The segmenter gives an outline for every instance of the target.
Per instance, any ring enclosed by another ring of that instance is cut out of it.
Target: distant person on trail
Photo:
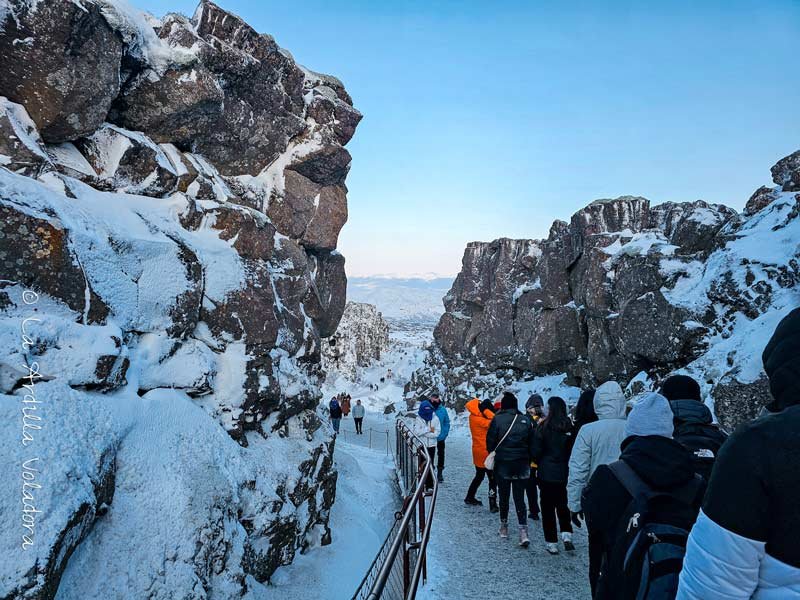
[[[434,464],[437,443],[437,439],[441,431],[441,426],[433,406],[429,400],[425,399],[420,403],[414,423],[413,431],[415,435],[421,439],[426,447],[432,464]],[[434,483],[430,474],[427,480],[426,487],[432,488]]]
[[[342,413],[345,418],[350,414],[351,410],[351,398],[349,395],[345,395],[342,400],[341,405]]]
[[[525,500],[525,487],[530,475],[530,467],[533,445],[533,424],[529,416],[519,411],[517,398],[511,392],[505,392],[502,397],[500,410],[492,420],[487,433],[486,443],[488,452],[495,452],[494,470],[499,494],[499,506],[501,525],[499,533],[501,538],[508,539],[508,517],[510,498],[512,490],[519,528],[519,545],[526,549],[530,543],[528,535]]]
[[[559,397],[550,397],[548,401],[548,415],[540,423],[534,432],[533,457],[538,466],[538,474],[541,497],[542,522],[547,552],[558,555],[558,532],[556,526],[556,519],[561,532],[565,550],[573,551],[571,517],[567,502],[568,465],[573,442],[573,423],[569,418],[565,401]]]
[[[800,598],[800,420],[800,308],[796,308],[781,321],[762,354],[763,363],[774,401],[767,406],[769,414],[740,427],[723,445],[717,458],[702,509],[690,536],[677,596],[678,600],[705,600],[711,598],[773,600]]]
[[[475,468],[475,475],[468,489],[467,494],[464,500],[465,504],[475,506],[483,504],[475,496],[484,478],[488,476],[489,493],[488,497],[490,512],[494,513],[498,512],[496,492],[496,482],[493,471],[485,468],[485,463],[488,452],[486,445],[486,438],[490,424],[495,414],[491,401],[485,400],[481,402],[477,397],[466,403],[465,407],[469,415],[469,424],[472,441],[472,455]]]
[[[526,492],[528,500],[528,506],[529,512],[528,516],[531,520],[538,521],[540,512],[538,495],[539,493],[537,479],[537,465],[535,461],[531,461],[531,471],[530,476],[526,484]],[[533,421],[536,426],[544,417],[544,403],[542,397],[538,394],[531,394],[526,403],[526,411]]]
[[[338,400],[336,397],[333,397],[329,403],[330,419],[331,423],[336,434],[339,433],[342,415],[342,410]]]
[[[579,399],[575,407],[574,416],[575,431],[576,435],[584,425],[597,421],[598,417],[594,410],[593,401],[595,393],[594,389],[590,388],[581,392]]]
[[[358,434],[363,434],[363,422],[365,414],[365,408],[362,404],[360,399],[356,399],[356,404],[353,408],[353,415],[356,432]]]
[[[650,391],[635,405],[627,420],[620,459],[610,464],[599,466],[592,476],[585,491],[583,505],[589,530],[602,545],[604,560],[594,600],[624,600],[640,598],[673,599],[677,589],[682,555],[689,532],[697,517],[705,489],[705,481],[695,473],[691,452],[673,439],[673,414],[666,397]],[[640,589],[648,589],[647,597],[640,594]],[[705,598],[722,597],[712,594]]]
[[[450,420],[448,412],[442,403],[439,393],[434,393],[430,395],[430,400],[433,405],[441,425],[441,431],[437,440],[437,478],[440,483],[444,482],[443,473],[445,466],[445,453],[446,439],[449,434],[450,428]]]
[[[710,409],[703,403],[699,384],[691,377],[684,375],[673,375],[662,383],[660,391],[669,401],[673,412],[675,429],[673,438],[694,454],[695,471],[708,481],[717,455],[728,436],[713,424],[713,418]]]
[[[569,475],[567,487],[569,508],[572,514],[572,523],[581,528],[582,511],[581,496],[591,476],[598,467],[616,461],[620,454],[620,445],[624,438],[626,411],[626,400],[622,389],[617,382],[609,381],[598,387],[593,397],[593,408],[599,420],[583,425],[576,436],[569,463]],[[599,576],[602,557],[602,547],[589,525],[588,529],[589,551],[589,578],[593,593]]]

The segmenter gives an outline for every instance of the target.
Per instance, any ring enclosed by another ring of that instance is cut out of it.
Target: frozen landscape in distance
[[[729,430],[758,416],[770,394],[758,357],[779,320],[800,302],[800,151],[763,165],[764,185],[742,198],[743,211],[703,201],[654,203],[638,195],[597,200],[553,223],[546,239],[501,239],[468,243],[458,275],[348,277],[338,243],[348,217],[349,149],[362,117],[342,81],[303,67],[271,37],[209,0],[202,0],[191,17],[172,12],[158,19],[121,0],[0,0],[0,419],[0,473],[20,473],[0,489],[0,532],[0,600],[88,600],[103,598],[191,599],[350,598],[380,546],[400,501],[389,447],[395,419],[424,394],[440,390],[453,420],[451,467],[430,551],[431,584],[421,592],[424,598],[486,597],[491,590],[469,586],[458,566],[469,565],[479,519],[473,512],[462,519],[461,486],[472,470],[463,404],[475,395],[492,398],[503,390],[561,396],[572,405],[583,388],[616,378],[632,400],[673,372],[695,375],[720,425]],[[337,439],[328,423],[327,400],[345,391],[366,405],[368,437],[353,437],[347,418]],[[583,555],[539,565],[549,584],[541,593],[583,598],[587,591],[575,583],[585,567]],[[567,572],[573,582],[560,590],[555,574]]]

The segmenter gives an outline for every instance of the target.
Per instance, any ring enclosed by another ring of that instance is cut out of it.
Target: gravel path
[[[587,538],[584,529],[577,530],[574,536],[576,551],[552,556],[546,553],[540,522],[528,522],[531,545],[527,550],[517,547],[517,529],[512,525],[510,540],[501,540],[498,535],[499,516],[488,511],[488,487],[485,481],[477,497],[484,502],[484,507],[466,507],[463,498],[474,473],[471,455],[471,441],[462,424],[453,430],[447,442],[447,461],[444,484],[440,485],[431,539],[428,551],[429,579],[417,596],[422,600],[467,599],[485,600],[500,599],[589,599]],[[510,518],[513,522],[513,500]]]

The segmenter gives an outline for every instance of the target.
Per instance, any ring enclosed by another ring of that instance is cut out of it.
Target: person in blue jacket
[[[446,439],[449,433],[450,427],[450,421],[448,411],[443,405],[439,393],[434,393],[430,396],[430,400],[434,407],[441,426],[441,430],[437,440],[437,478],[440,483],[444,482],[443,473],[445,465],[445,449]]]

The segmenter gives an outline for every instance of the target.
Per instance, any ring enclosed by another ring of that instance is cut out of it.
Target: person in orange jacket
[[[492,513],[498,512],[496,489],[496,483],[493,472],[485,468],[484,464],[488,454],[486,443],[486,438],[488,430],[495,413],[492,403],[488,399],[481,402],[477,397],[467,402],[465,407],[469,415],[469,423],[472,440],[472,454],[476,473],[470,485],[464,500],[465,504],[477,506],[483,503],[474,496],[482,483],[484,478],[488,476],[489,486],[489,508]]]

